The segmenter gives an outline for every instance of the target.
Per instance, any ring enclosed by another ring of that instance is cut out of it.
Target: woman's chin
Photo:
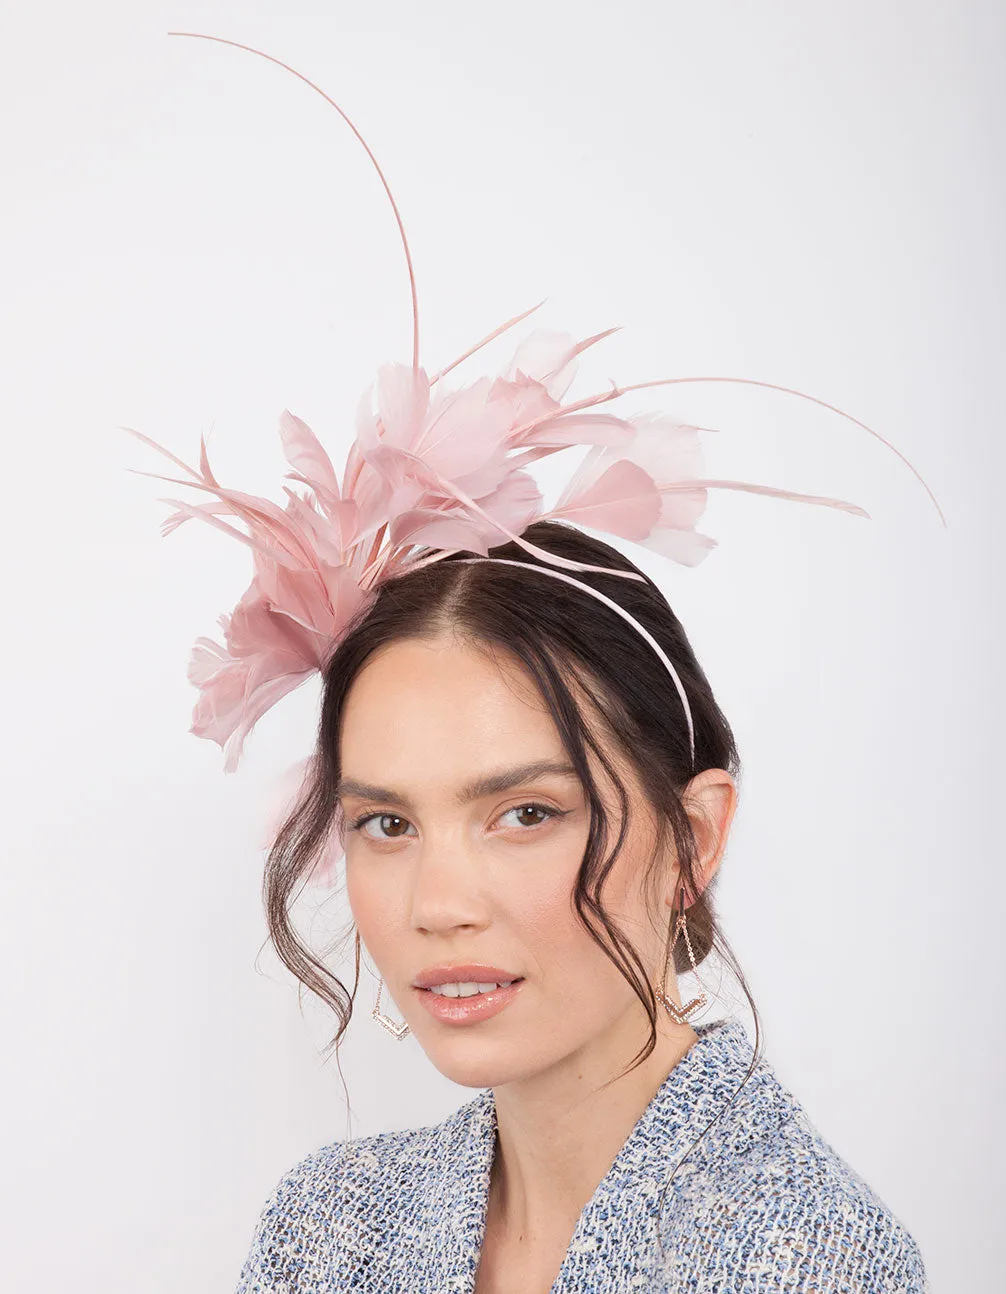
[[[446,1078],[460,1086],[472,1088],[494,1088],[527,1078],[539,1070],[540,1066],[529,1066],[526,1050],[503,1042],[491,1043],[472,1037],[458,1039],[437,1039],[424,1049],[432,1065]]]

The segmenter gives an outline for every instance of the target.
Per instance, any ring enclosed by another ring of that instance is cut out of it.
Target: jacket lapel
[[[491,1089],[482,1089],[478,1096],[457,1111],[444,1125],[439,1160],[433,1178],[433,1187],[424,1208],[430,1248],[424,1260],[424,1279],[421,1288],[433,1294],[472,1294],[484,1235],[490,1178],[496,1135],[495,1108]],[[406,1283],[402,1288],[413,1289],[421,1287]]]
[[[580,1294],[586,1288],[648,1290],[661,1263],[656,1239],[658,1208],[664,1245],[667,1250],[668,1222],[675,1196],[715,1151],[717,1142],[714,1132],[690,1155],[705,1126],[728,1104],[750,1064],[752,1049],[742,1022],[733,1020],[693,1025],[698,1037],[684,1057],[672,1069],[651,1100],[581,1214],[550,1294]],[[687,1159],[661,1203],[663,1185],[681,1159]],[[736,1099],[743,1103],[758,1071]]]

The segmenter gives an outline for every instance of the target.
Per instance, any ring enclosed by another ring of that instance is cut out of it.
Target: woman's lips
[[[515,999],[525,980],[520,979],[507,986],[466,997],[449,997],[435,993],[429,989],[414,989],[427,1009],[434,1018],[450,1024],[466,1024],[481,1021],[497,1014]]]

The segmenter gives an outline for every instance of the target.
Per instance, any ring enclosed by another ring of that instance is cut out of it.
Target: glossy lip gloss
[[[437,1019],[450,1024],[468,1024],[487,1019],[499,1013],[515,999],[524,981],[520,979],[507,986],[466,997],[449,997],[438,994],[429,989],[421,988],[414,989],[431,1015]]]

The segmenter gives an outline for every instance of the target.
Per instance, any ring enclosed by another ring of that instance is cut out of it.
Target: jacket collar
[[[740,1020],[722,1020],[693,1026],[698,1038],[664,1079],[582,1212],[551,1294],[571,1294],[584,1287],[577,1283],[591,1254],[600,1252],[604,1238],[610,1239],[613,1221],[643,1212],[649,1220],[649,1233],[654,1240],[657,1209],[663,1184],[709,1122],[733,1097],[751,1063],[753,1048]],[[431,1289],[451,1294],[472,1294],[484,1233],[491,1170],[496,1146],[496,1108],[492,1088],[483,1090],[442,1125],[445,1140],[430,1203]],[[682,1183],[730,1137],[730,1124],[720,1120],[678,1172],[674,1182]],[[768,1067],[761,1061],[735,1101],[774,1099],[777,1086]],[[640,1278],[653,1267],[654,1254],[640,1246],[641,1251],[624,1256]],[[667,1191],[661,1216],[665,1219],[671,1196]],[[742,1149],[735,1132],[731,1150]]]

